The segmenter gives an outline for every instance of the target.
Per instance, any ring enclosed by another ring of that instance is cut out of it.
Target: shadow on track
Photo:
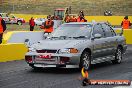
[[[69,68],[71,69],[65,68],[41,68],[37,69],[31,69],[30,72],[35,73],[47,73],[60,74],[69,74],[76,73],[80,72],[80,70],[76,68],[77,69],[73,68]]]
[[[81,73],[80,69],[78,68],[44,68],[32,69],[32,67],[29,71],[29,72],[34,73],[45,73],[58,74],[68,74]],[[91,65],[91,68],[88,70],[90,71],[102,68],[106,68],[114,65],[110,62],[102,62],[104,63],[94,64],[96,65]],[[115,63],[115,65],[116,65],[116,64]]]

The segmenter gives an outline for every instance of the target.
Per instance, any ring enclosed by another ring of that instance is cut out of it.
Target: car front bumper
[[[47,64],[34,64],[35,67],[39,67],[48,68],[79,68],[79,65],[74,65],[62,64],[51,64],[53,65],[49,64],[51,65]]]
[[[48,60],[49,59],[41,59],[40,57],[40,60],[36,60],[39,59],[36,57],[40,55],[44,55],[47,53],[39,53],[33,52],[29,52],[25,55],[27,56],[31,56],[32,57],[32,61],[26,63],[31,64],[33,64],[35,68],[36,67],[51,67],[66,68],[78,68],[79,67],[80,59],[81,54],[59,54],[51,53],[52,58]],[[65,62],[64,60],[62,63],[61,58],[61,57],[65,57],[69,58],[69,60]]]

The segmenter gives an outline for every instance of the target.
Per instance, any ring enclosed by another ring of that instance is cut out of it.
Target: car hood
[[[35,50],[48,49],[60,49],[69,48],[73,48],[80,44],[81,43],[85,41],[86,40],[44,40],[42,41],[41,41],[37,43],[32,45],[31,47],[37,49]]]

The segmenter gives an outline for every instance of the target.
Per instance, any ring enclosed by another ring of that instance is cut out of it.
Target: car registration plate
[[[38,58],[47,59],[51,59],[51,54],[44,54],[46,55],[40,55],[36,57]]]

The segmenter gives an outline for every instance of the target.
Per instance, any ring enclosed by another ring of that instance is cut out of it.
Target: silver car
[[[51,34],[45,39],[38,42],[39,43],[34,44],[29,47],[29,52],[26,53],[25,58],[26,62],[33,68],[45,67],[49,67],[68,68],[82,68],[83,66],[87,66],[88,70],[92,63],[93,64],[99,63],[107,61],[111,61],[115,64],[121,63],[122,57],[127,48],[126,41],[124,37],[124,36],[115,33],[115,32],[112,27],[108,23],[104,22],[93,22],[89,23],[85,22],[81,23],[82,22],[77,22],[75,23],[65,23],[63,24],[59,27]]]

